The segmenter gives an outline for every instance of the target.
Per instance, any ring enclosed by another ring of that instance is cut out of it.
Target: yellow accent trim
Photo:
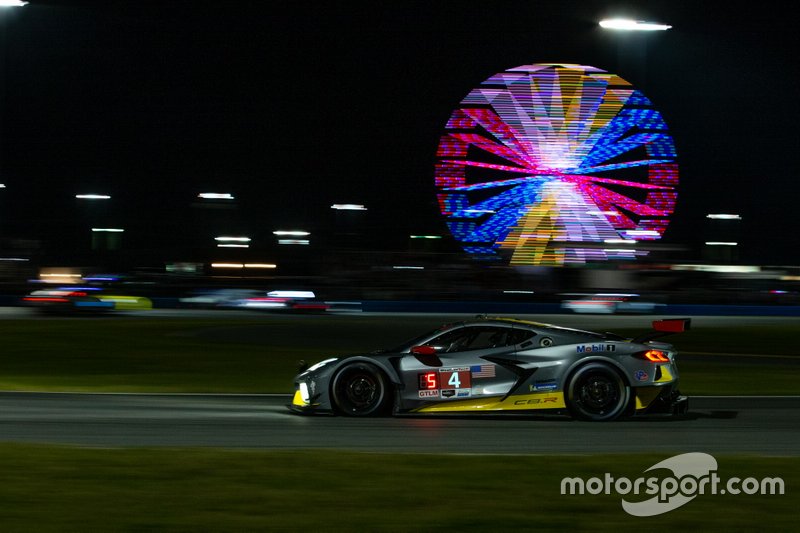
[[[296,390],[292,401],[292,405],[303,406],[303,407],[308,405],[308,403],[303,402],[301,395],[299,390]]]
[[[670,382],[674,380],[674,378],[669,368],[670,365],[666,364],[660,366],[661,371],[662,375],[656,382],[657,383]]]
[[[538,393],[510,396],[503,401],[499,396],[495,397],[441,402],[420,408],[414,411],[422,413],[443,412],[490,411],[525,410],[538,409],[565,408],[563,392],[543,392]]]
[[[647,408],[663,389],[660,387],[640,387],[634,389],[636,396],[636,409],[638,410]]]
[[[145,297],[122,295],[116,295],[102,294],[97,297],[102,301],[107,302],[113,302],[115,305],[115,309],[124,310],[147,310],[152,309],[152,304],[151,300]]]

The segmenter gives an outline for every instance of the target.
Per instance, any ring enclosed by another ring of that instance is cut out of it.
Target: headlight
[[[313,365],[306,370],[308,372],[314,371],[318,369],[327,364],[337,360],[339,358],[331,358],[319,362]]]
[[[304,382],[300,382],[299,385],[299,390],[301,397],[302,401],[305,403],[309,403],[309,393],[307,384]]]

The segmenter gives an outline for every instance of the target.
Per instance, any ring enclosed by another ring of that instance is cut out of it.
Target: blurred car
[[[180,298],[179,302],[182,307],[209,308],[229,308],[238,307],[240,302],[245,299],[263,294],[263,292],[258,290],[250,289],[222,288],[224,289],[216,289],[198,290],[191,296]]]
[[[181,306],[207,308],[222,308],[260,310],[295,311],[326,311],[331,307],[327,303],[317,300],[314,291],[296,290],[275,290],[267,292],[261,290],[247,289],[218,289],[199,292],[193,296],[179,299]]]
[[[329,358],[301,370],[294,380],[295,394],[289,407],[293,412],[311,414],[319,413],[352,416],[411,413],[418,415],[459,413],[473,415],[498,412],[568,414],[583,420],[608,421],[639,414],[685,414],[689,400],[679,394],[675,347],[653,339],[687,330],[691,319],[655,320],[651,331],[632,339],[609,333],[599,333],[510,318],[480,316],[473,320],[445,325],[391,349]]]
[[[98,313],[119,310],[144,310],[152,308],[152,302],[146,297],[108,293],[93,287],[61,287],[57,289],[41,289],[33,291],[22,299],[23,303],[40,311],[48,313]]]
[[[639,313],[643,314],[654,313],[665,304],[642,300],[639,294],[619,293],[597,293],[595,294],[583,295],[579,298],[567,300],[564,300],[561,305],[562,308],[577,313],[611,314],[618,313]]]
[[[277,310],[311,312],[323,312],[329,310],[331,306],[327,303],[316,299],[316,294],[312,291],[298,290],[274,290],[261,295],[244,298],[235,303],[237,307],[245,309],[264,310]]]

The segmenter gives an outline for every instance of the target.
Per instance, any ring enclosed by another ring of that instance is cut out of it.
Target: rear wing
[[[691,325],[691,318],[681,318],[679,319],[668,319],[656,320],[652,322],[653,331],[644,334],[633,339],[632,342],[637,343],[643,343],[654,339],[673,334],[688,331]]]

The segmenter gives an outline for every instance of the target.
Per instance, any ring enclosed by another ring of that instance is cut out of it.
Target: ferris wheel
[[[668,226],[677,198],[678,170],[675,147],[662,116],[645,96],[620,77],[594,67],[570,64],[529,64],[510,69],[490,77],[463,99],[448,121],[438,146],[435,179],[439,206],[449,229],[465,250],[477,258],[507,261],[510,265],[560,265],[593,261],[631,259],[648,253],[636,247],[638,242],[659,240]]]

